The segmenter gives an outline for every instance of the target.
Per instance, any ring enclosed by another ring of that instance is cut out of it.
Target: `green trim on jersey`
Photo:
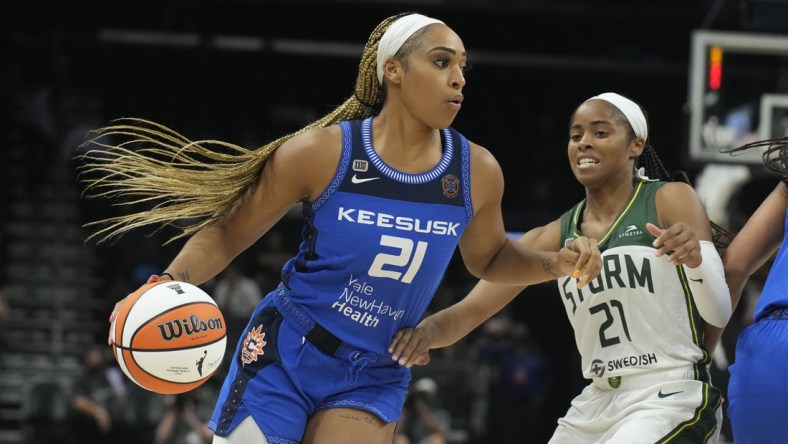
[[[711,357],[705,347],[705,334],[704,323],[695,303],[687,277],[683,266],[676,266],[677,273],[683,289],[686,300],[686,305],[693,335],[693,341],[703,352],[703,359],[699,362],[695,364],[695,369],[696,379],[705,382],[710,382],[710,377],[707,366],[711,361]]]
[[[635,185],[629,200],[617,216],[604,236],[597,242],[599,250],[604,253],[615,248],[640,247],[654,249],[653,244],[654,237],[645,227],[648,222],[659,225],[656,204],[656,192],[667,182],[658,181],[648,182],[638,181]],[[704,345],[705,337],[704,323],[697,309],[683,266],[675,266],[677,283],[683,296],[688,322],[687,328],[693,344],[702,352],[701,358],[693,363],[696,381],[710,382],[708,368],[711,358]],[[562,246],[582,235],[582,214],[586,204],[585,198],[560,217]],[[674,279],[674,277],[663,274],[662,279]],[[589,287],[590,292],[594,293],[593,288]]]
[[[657,223],[657,217],[654,198],[657,191],[665,182],[645,182],[639,181],[634,188],[632,195],[627,203],[617,216],[605,235],[597,241],[600,251],[620,245],[637,245],[650,246],[653,238],[647,231],[645,227],[646,222]],[[562,236],[564,245],[582,235],[579,228],[581,216],[586,204],[586,199],[584,199],[560,217]],[[626,224],[621,224],[626,218]]]

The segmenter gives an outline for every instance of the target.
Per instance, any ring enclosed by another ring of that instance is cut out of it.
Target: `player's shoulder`
[[[468,142],[470,151],[471,163],[472,167],[476,168],[478,167],[487,170],[496,170],[500,171],[500,165],[494,155],[485,147],[469,140]]]
[[[324,162],[336,164],[340,154],[342,143],[342,132],[338,124],[326,127],[310,129],[294,136],[284,142],[277,151],[277,157],[284,160],[288,160],[298,162],[304,165],[318,165]]]
[[[292,137],[282,145],[287,148],[294,147],[302,149],[312,149],[334,145],[341,146],[342,132],[339,125],[331,125],[326,127],[312,128],[296,135]]]
[[[330,181],[340,162],[342,146],[342,132],[340,126],[334,125],[329,127],[310,129],[294,136],[285,141],[274,153],[266,167],[280,182],[298,183],[301,187],[306,200],[313,200],[323,191]]]
[[[658,208],[665,209],[676,207],[677,208],[686,208],[686,205],[691,205],[700,201],[695,190],[689,183],[677,181],[679,182],[669,182],[661,183],[655,193],[655,197]]]
[[[695,189],[689,184],[685,182],[657,182],[658,184],[657,194],[663,197],[680,199],[689,195],[695,195]]]

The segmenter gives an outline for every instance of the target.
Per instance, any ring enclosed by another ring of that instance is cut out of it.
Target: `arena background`
[[[298,128],[334,108],[352,92],[361,48],[372,28],[385,16],[405,10],[439,17],[459,33],[468,50],[472,69],[468,74],[464,106],[453,126],[497,156],[506,177],[504,207],[507,229],[516,234],[555,219],[584,195],[565,162],[568,117],[580,101],[604,91],[615,91],[635,99],[649,112],[651,141],[669,170],[686,170],[692,179],[703,166],[687,157],[688,123],[687,100],[691,31],[699,29],[788,34],[788,6],[785,1],[482,0],[478,1],[289,0],[73,1],[10,0],[2,3],[4,117],[0,249],[2,307],[0,322],[0,443],[37,442],[48,434],[69,443],[68,410],[73,383],[83,371],[81,357],[86,350],[105,343],[108,313],[116,300],[166,265],[181,244],[160,247],[169,232],[143,231],[111,244],[86,243],[83,223],[121,210],[104,203],[81,200],[72,159],[88,131],[118,117],[141,117],[165,123],[194,139],[213,138],[253,147]],[[436,354],[430,367],[416,369],[416,378],[428,376],[439,382],[442,405],[453,414],[451,442],[491,442],[501,428],[518,426],[519,442],[544,442],[582,385],[572,333],[553,285],[528,288],[498,319],[447,351]],[[495,345],[512,342],[539,362],[520,398],[502,396],[504,369]],[[236,261],[244,273],[258,277],[265,252],[295,252],[299,234],[296,220],[284,220],[277,231],[281,245],[261,241]],[[455,260],[431,308],[440,309],[462,297],[475,281]],[[773,185],[756,171],[755,178],[738,193],[731,208],[739,224]],[[124,417],[131,428],[144,429],[155,426],[156,400],[137,400],[131,387]],[[735,317],[725,339],[730,354],[739,323]],[[727,373],[719,369],[717,377],[723,387]],[[489,411],[498,422],[487,422]]]

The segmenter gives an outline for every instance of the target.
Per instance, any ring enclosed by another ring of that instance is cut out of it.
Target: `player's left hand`
[[[646,229],[656,238],[653,242],[653,246],[657,248],[656,257],[667,255],[667,261],[673,264],[678,265],[684,264],[692,268],[699,266],[702,261],[702,257],[700,251],[700,242],[693,230],[689,228],[685,223],[679,222],[666,229],[663,229],[651,223],[646,223]]]
[[[392,355],[392,360],[398,361],[398,364],[409,368],[415,365],[426,365],[431,361],[429,350],[431,335],[426,328],[418,326],[414,328],[407,328],[399,330],[394,336],[389,346],[388,350]]]
[[[601,271],[602,267],[601,253],[598,248],[596,239],[580,236],[562,248],[558,251],[559,263],[562,272],[580,280],[577,283],[577,288],[581,288],[598,276]]]

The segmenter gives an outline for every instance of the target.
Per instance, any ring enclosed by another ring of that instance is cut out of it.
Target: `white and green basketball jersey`
[[[710,357],[703,347],[703,323],[696,308],[682,267],[669,264],[665,257],[657,258],[652,243],[654,238],[645,228],[647,221],[659,226],[654,195],[665,182],[638,182],[630,199],[603,238],[597,240],[602,253],[603,269],[599,276],[582,289],[576,287],[577,279],[569,277],[558,279],[558,285],[569,320],[573,327],[577,346],[582,358],[582,371],[585,378],[606,378],[614,389],[620,377],[654,370],[695,367],[696,379],[708,381],[707,366]],[[585,199],[560,217],[564,245],[582,234],[578,228],[585,204]]]

